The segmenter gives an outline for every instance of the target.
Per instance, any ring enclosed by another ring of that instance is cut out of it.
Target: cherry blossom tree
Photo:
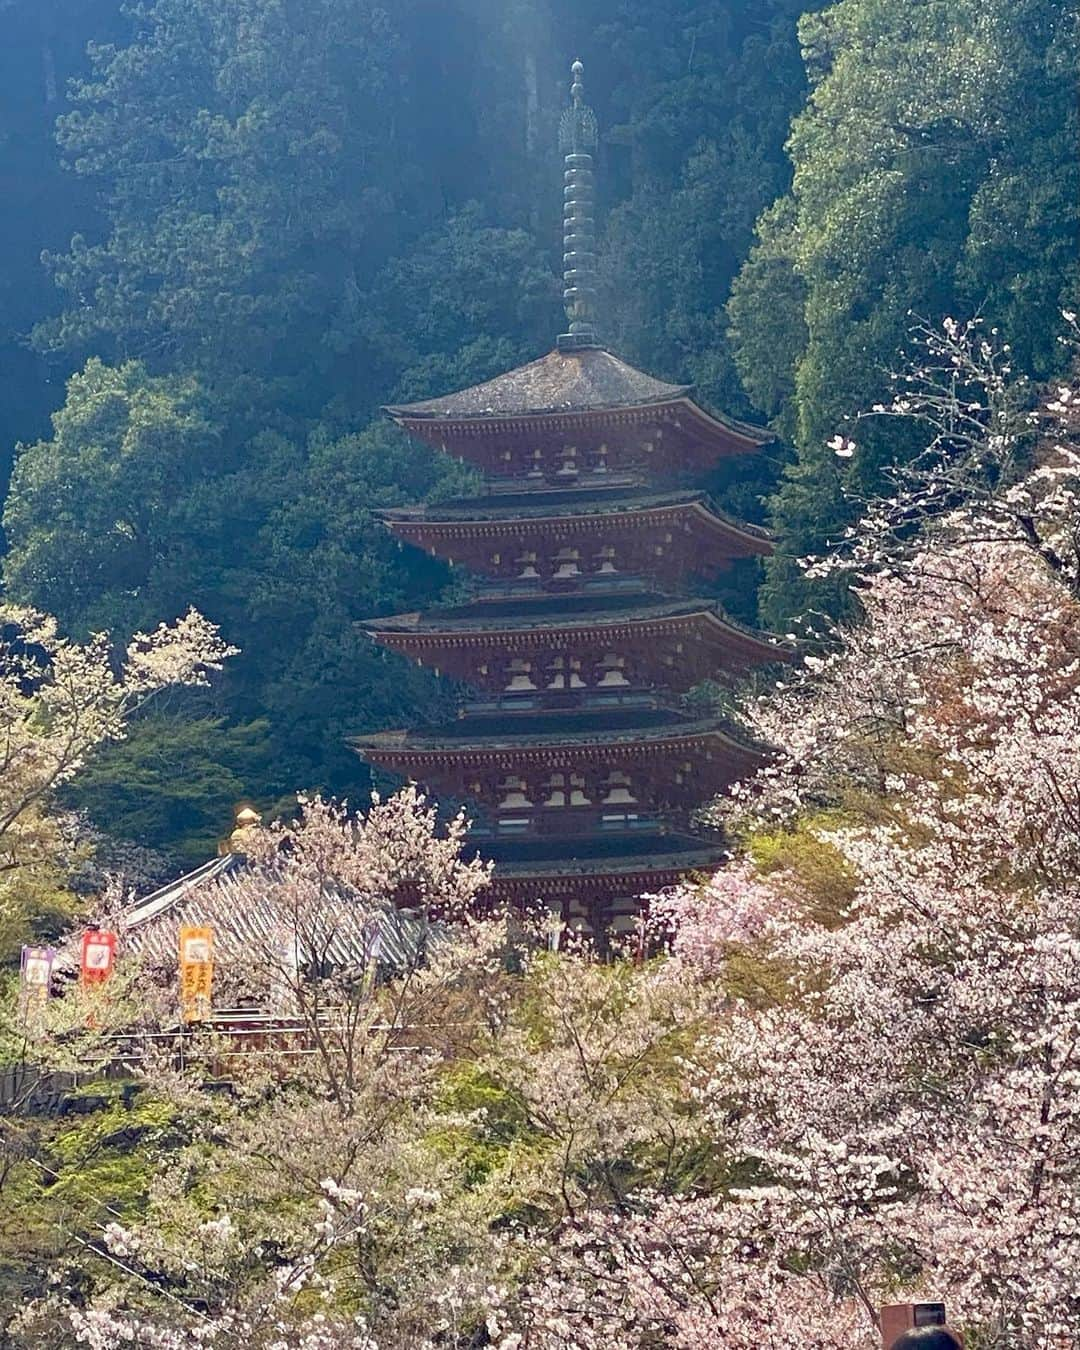
[[[137,634],[118,657],[107,634],[98,634],[81,644],[60,636],[54,619],[36,612],[8,606],[0,609],[0,953],[9,956],[23,938],[27,897],[37,880],[57,881],[57,859],[73,858],[76,846],[62,818],[52,809],[56,791],[77,774],[94,748],[123,736],[128,721],[160,691],[171,686],[204,684],[236,650],[223,643],[215,626],[194,611],[150,634]]]
[[[868,619],[846,646],[759,711],[758,728],[788,751],[744,812],[771,845],[706,884],[668,899],[676,955],[665,976],[714,986],[716,1017],[693,1059],[700,1072],[690,1094],[709,1120],[721,1183],[702,1193],[633,1193],[565,1220],[506,1315],[510,1345],[722,1347],[874,1346],[876,1308],[899,1297],[942,1296],[980,1348],[1067,1346],[1080,1332],[1080,871],[1078,603],[1054,572],[1017,544],[933,548],[902,577],[877,577],[863,591]],[[844,878],[844,903],[822,913],[820,873]],[[786,859],[775,840],[803,835]],[[815,867],[804,864],[808,841],[819,851]]]
[[[453,1326],[474,1303],[472,1271],[489,1242],[482,1204],[469,1198],[462,1175],[467,1161],[448,1141],[458,1113],[437,1104],[446,1060],[489,1036],[512,940],[506,916],[478,913],[490,866],[462,856],[465,820],[441,828],[434,808],[412,787],[358,815],[316,798],[302,802],[297,819],[246,833],[247,867],[186,897],[183,919],[214,925],[219,978],[230,993],[275,1000],[284,1028],[250,1049],[210,1033],[188,1038],[182,1065],[170,1040],[147,1038],[136,1071],[169,1112],[177,1145],[152,1181],[137,1223],[102,1215],[88,1237],[56,1255],[53,1276],[87,1291],[74,1299],[60,1289],[28,1304],[9,1331],[18,1344],[85,1342],[92,1345],[375,1347],[374,1321],[393,1327],[396,1345],[418,1345],[434,1325]],[[133,964],[143,1026],[175,1020],[177,915],[125,936],[120,911],[121,956]]]
[[[716,1040],[716,1072],[705,1090],[721,1120],[739,1119],[739,1147],[756,1160],[768,1184],[739,1203],[775,1207],[779,1187],[798,1260],[830,1272],[836,1290],[856,1295],[869,1310],[896,1285],[940,1291],[987,1346],[1065,1345],[1080,1328],[1078,1249],[1080,1085],[1080,895],[1078,891],[1080,696],[1077,638],[1080,609],[1067,581],[1024,543],[963,541],[928,546],[902,573],[877,576],[861,592],[868,619],[843,648],[760,713],[759,729],[787,748],[755,807],[773,821],[809,811],[822,848],[835,851],[858,880],[838,922],[816,922],[792,875],[765,878],[776,894],[772,917],[757,936],[760,958],[786,975],[786,995],[762,1009],[742,1005]]]
[[[53,1266],[60,1283],[85,1290],[80,1300],[58,1292],[29,1304],[9,1332],[17,1344],[40,1344],[49,1327],[103,1345],[373,1346],[386,1350],[478,1344],[497,1333],[504,1303],[559,1225],[620,1208],[642,1184],[673,1190],[712,1171],[704,1107],[694,1103],[690,1085],[709,1065],[696,1057],[712,996],[702,983],[660,978],[660,968],[598,964],[588,950],[552,951],[545,922],[493,912],[485,897],[489,868],[463,856],[463,821],[441,829],[433,809],[413,788],[359,816],[320,800],[307,801],[294,823],[251,832],[248,870],[186,899],[184,919],[213,922],[225,965],[245,965],[235,932],[267,931],[271,939],[247,950],[248,977],[261,993],[276,983],[300,1054],[245,1052],[211,1036],[188,1046],[182,1073],[169,1056],[148,1053],[143,1069],[147,1088],[169,1105],[179,1144],[163,1162],[136,1220],[105,1216],[84,1247],[63,1252]],[[410,904],[412,923],[426,920],[431,940],[372,981],[366,953],[394,902]],[[175,947],[176,915],[138,949],[149,983],[175,979],[161,959]],[[209,1072],[231,1084],[225,1093],[207,1091]],[[286,959],[277,934],[289,934],[296,959]]]
[[[919,322],[911,332],[913,352],[903,369],[894,375],[895,397],[856,417],[846,433],[836,435],[828,444],[838,458],[859,465],[859,429],[868,422],[887,419],[904,423],[923,446],[909,461],[883,470],[888,491],[867,498],[849,486],[848,497],[860,508],[858,519],[828,556],[805,560],[804,565],[812,576],[840,570],[859,577],[917,554],[928,532],[958,541],[1013,543],[1032,550],[1076,594],[1080,589],[1080,391],[1072,378],[1040,390],[1013,369],[1011,348],[978,318],[962,322],[947,317],[940,329]],[[1080,363],[1080,324],[1074,311],[1064,311],[1060,342],[1070,351],[1074,372]]]

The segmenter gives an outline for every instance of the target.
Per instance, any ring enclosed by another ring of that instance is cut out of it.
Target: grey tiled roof
[[[690,386],[665,383],[635,369],[600,347],[568,352],[553,351],[544,357],[491,380],[447,396],[386,409],[393,416],[405,419],[462,419],[591,411],[667,403],[687,396]]]
[[[253,953],[272,954],[294,929],[294,915],[282,901],[273,871],[251,872],[243,855],[229,854],[216,859],[126,907],[116,918],[125,948],[156,966],[176,966],[179,929],[182,924],[208,924],[214,928],[217,958],[233,962],[251,961]],[[322,955],[340,965],[363,965],[373,957],[393,968],[407,969],[414,964],[424,943],[434,936],[439,941],[440,930],[396,908],[389,900],[377,904],[340,884],[329,888],[320,945]],[[254,889],[243,884],[245,875],[260,876],[265,884]]]

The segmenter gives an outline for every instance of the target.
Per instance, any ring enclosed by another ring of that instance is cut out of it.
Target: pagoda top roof
[[[490,380],[443,397],[387,408],[389,415],[406,420],[433,419],[456,420],[597,411],[671,403],[689,395],[690,386],[667,383],[641,372],[600,346],[566,351],[554,350],[543,357]]]

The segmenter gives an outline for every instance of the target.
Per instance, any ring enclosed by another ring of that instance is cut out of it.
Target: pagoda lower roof
[[[714,871],[724,860],[729,852],[721,845],[709,847],[699,842],[695,850],[659,849],[653,854],[579,860],[565,858],[546,864],[533,862],[496,864],[489,894],[503,903],[524,907],[537,903],[588,906],[598,904],[607,910],[606,919],[613,918],[612,904],[618,904],[619,912],[635,915],[643,909],[641,898],[661,892],[695,875]]]
[[[583,585],[581,589],[553,592],[537,588],[522,592],[511,588],[513,583],[485,583],[477,588],[471,599],[460,604],[435,607],[422,613],[422,622],[440,630],[445,626],[443,621],[492,622],[498,626],[501,621],[531,627],[537,622],[550,621],[555,624],[589,622],[594,618],[630,616],[673,604],[688,604],[688,597],[676,597],[655,587],[650,579],[639,577],[586,577],[576,579]],[[401,616],[411,630],[414,611]],[[382,621],[375,619],[363,626],[370,627]]]
[[[448,512],[485,513],[490,509],[496,510],[503,506],[556,513],[580,505],[602,507],[604,503],[617,501],[625,496],[639,492],[660,495],[682,489],[698,490],[697,485],[684,483],[681,478],[661,487],[651,476],[640,473],[605,472],[590,474],[561,485],[542,480],[511,478],[489,478],[484,481],[482,494],[449,499],[440,503],[437,509]],[[396,509],[406,512],[426,509],[405,507]],[[384,517],[394,513],[392,507],[380,512]]]
[[[647,636],[648,625],[657,626],[657,636],[671,634],[670,625],[708,630],[736,647],[752,647],[757,661],[789,660],[791,652],[775,638],[730,620],[715,601],[703,599],[669,601],[638,606],[618,604],[589,610],[579,607],[528,612],[526,602],[518,622],[511,616],[496,617],[485,614],[482,605],[453,613],[430,611],[396,615],[367,621],[362,626],[377,640],[397,647],[396,639],[408,637],[410,650],[421,639],[429,646],[455,644],[490,647],[494,639],[505,639],[508,646],[541,645],[555,633],[565,633],[568,638],[594,633],[614,638],[623,635],[640,639]]]
[[[691,866],[702,857],[708,858],[724,848],[724,842],[714,832],[706,836],[678,830],[628,831],[622,834],[594,833],[575,836],[553,836],[523,840],[513,837],[484,837],[469,834],[480,856],[493,861],[497,871],[508,873],[532,871],[550,873],[571,870],[586,872],[605,867],[651,866],[659,862],[690,859]]]
[[[524,527],[531,532],[548,530],[561,533],[634,525],[661,528],[673,521],[691,519],[731,542],[741,553],[767,555],[773,551],[768,531],[736,520],[719,510],[702,491],[663,493],[638,492],[609,499],[567,504],[569,508],[553,510],[550,505],[535,506],[517,501],[496,503],[472,510],[467,502],[451,507],[383,510],[381,517],[394,532],[408,540],[431,541],[440,538],[492,538],[506,535]]]
[[[601,707],[576,707],[509,712],[503,710],[471,712],[450,722],[418,729],[416,734],[434,745],[452,745],[482,741],[502,742],[551,737],[560,740],[572,737],[592,737],[598,733],[613,733],[623,731],[639,736],[648,731],[670,730],[702,723],[700,715],[675,705],[654,701],[651,706]]]
[[[518,762],[553,763],[558,757],[575,764],[583,754],[601,753],[613,760],[649,753],[695,752],[714,746],[723,750],[726,756],[745,762],[748,769],[759,766],[766,756],[765,750],[736,740],[722,719],[715,718],[667,725],[628,725],[608,729],[554,730],[536,734],[505,730],[494,734],[470,736],[466,731],[450,739],[436,729],[384,731],[354,738],[352,743],[358,751],[387,764],[392,760],[415,767],[449,761],[479,763],[488,758],[503,760],[509,751]]]
[[[541,862],[531,861],[496,863],[494,874],[497,880],[520,883],[532,878],[545,881],[604,876],[625,877],[627,873],[641,876],[657,890],[671,881],[657,882],[656,872],[671,872],[676,879],[690,872],[714,867],[729,854],[729,849],[719,844],[709,848],[698,841],[698,847],[692,851],[656,849],[653,853],[633,853],[622,856],[581,859],[563,857]],[[637,888],[629,894],[640,893]]]

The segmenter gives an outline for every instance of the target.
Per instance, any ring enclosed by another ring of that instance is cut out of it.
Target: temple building
[[[376,642],[457,681],[466,690],[457,720],[446,726],[366,736],[356,746],[370,763],[417,782],[447,802],[468,802],[476,847],[496,861],[495,891],[502,900],[559,908],[568,922],[597,933],[629,924],[641,897],[715,864],[723,854],[722,841],[696,825],[695,810],[760,764],[760,750],[743,742],[721,718],[693,711],[681,697],[702,681],[731,679],[788,655],[774,639],[733,622],[708,595],[711,583],[737,560],[771,552],[766,532],[725,516],[700,485],[724,457],[752,454],[773,439],[765,430],[704,411],[686,386],[664,383],[627,365],[597,342],[593,198],[594,114],[584,103],[580,62],[574,65],[573,99],[560,125],[565,161],[565,298],[570,327],[550,355],[460,393],[386,410],[406,432],[474,466],[484,477],[482,494],[435,507],[386,511],[385,525],[407,546],[423,549],[470,573],[476,590],[470,603],[369,621],[366,627]]]

